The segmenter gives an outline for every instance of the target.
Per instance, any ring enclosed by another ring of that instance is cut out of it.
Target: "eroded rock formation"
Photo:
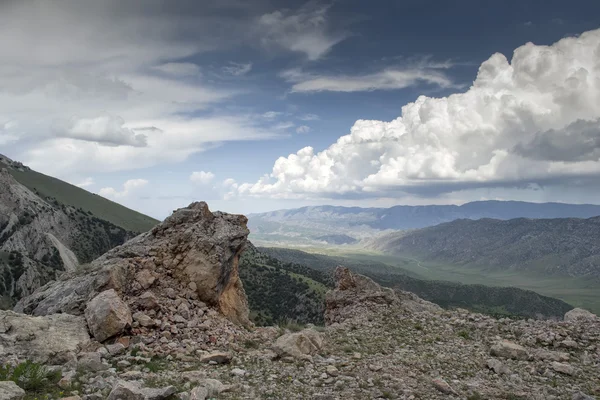
[[[246,226],[247,220],[245,216],[210,211],[206,203],[199,202],[178,210],[149,232],[142,234],[93,261],[87,270],[63,275],[59,281],[49,283],[18,303],[14,310],[35,315],[46,315],[56,313],[67,313],[82,315],[88,303],[101,292],[112,289],[130,306],[133,315],[137,309],[144,309],[150,302],[162,314],[166,314],[170,307],[175,307],[173,314],[189,313],[190,301],[204,302],[216,308],[232,322],[249,325],[247,300],[238,272],[238,262],[240,254],[245,247],[249,232]]]

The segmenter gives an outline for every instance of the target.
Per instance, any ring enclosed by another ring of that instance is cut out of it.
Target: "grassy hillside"
[[[600,216],[586,219],[570,218],[540,219],[529,219],[521,218],[509,220],[482,219],[477,221],[462,219],[406,233],[395,233],[383,236],[374,241],[372,247],[384,252],[401,255],[413,254],[424,260],[440,264],[487,266],[491,269],[502,269],[540,274],[542,276],[584,277],[600,281]]]
[[[270,325],[290,321],[323,325],[324,303],[325,293],[334,286],[330,276],[302,265],[275,259],[259,251],[250,244],[240,259],[240,274],[248,299],[251,312],[251,319],[258,325]]]
[[[327,273],[338,265],[343,265],[355,271],[370,277],[382,285],[413,292],[423,298],[447,308],[461,307],[497,316],[552,317],[559,318],[573,307],[565,302],[555,298],[544,296],[530,290],[525,290],[513,287],[491,287],[493,280],[486,285],[478,284],[466,284],[432,279],[431,270],[416,260],[362,253],[336,253],[332,255],[312,254],[301,251],[281,248],[258,248],[263,252],[279,260],[303,264]],[[410,271],[408,276],[404,271]],[[424,277],[429,279],[419,279]]]
[[[31,190],[37,193],[43,198],[47,199],[49,198],[54,199],[59,203],[74,207],[91,213],[99,219],[107,221],[128,231],[141,233],[149,230],[159,222],[152,218],[80,188],[60,180],[34,171],[27,168],[20,169],[10,169],[10,172],[17,181]]]

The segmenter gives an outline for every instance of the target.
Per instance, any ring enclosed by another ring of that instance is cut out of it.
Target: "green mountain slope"
[[[304,323],[323,324],[325,292],[333,287],[333,281],[329,275],[296,263],[281,261],[261,252],[250,243],[241,258],[239,271],[248,299],[251,312],[251,319],[258,325],[271,325],[282,322],[293,321]]]
[[[459,307],[496,316],[510,316],[554,318],[562,318],[565,312],[574,307],[561,300],[541,295],[535,292],[512,287],[494,287],[481,285],[465,284],[443,281],[421,279],[404,274],[402,270],[381,262],[345,257],[312,254],[297,250],[278,248],[267,248],[259,247],[260,251],[272,257],[285,262],[291,262],[308,266],[327,274],[333,270],[337,265],[343,265],[353,270],[370,277],[382,285],[415,293],[422,298],[433,302],[445,308],[454,308]]]
[[[73,271],[81,264],[87,263],[138,234],[151,228],[156,223],[153,219],[67,183],[38,173],[19,163],[0,155],[0,308],[10,308],[18,298],[31,293],[51,280],[56,279],[65,271]]]
[[[146,232],[159,222],[152,218],[73,185],[60,180],[40,173],[25,167],[20,169],[10,167],[9,171],[17,181],[25,186],[45,199],[55,200],[59,203],[81,209],[92,214],[98,218],[107,221],[128,231],[137,232]]]
[[[425,261],[461,265],[485,266],[490,269],[511,270],[522,272],[534,272],[547,276],[586,277],[600,281],[600,216],[587,219],[569,218],[541,219],[529,219],[521,218],[503,221],[492,219],[468,220],[458,220],[409,232],[393,233],[373,240],[371,248],[390,253],[416,256]]]

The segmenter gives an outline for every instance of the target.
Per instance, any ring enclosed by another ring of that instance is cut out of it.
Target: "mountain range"
[[[518,218],[505,221],[487,218],[476,220],[461,219],[417,230],[385,234],[371,241],[367,247],[389,253],[415,256],[422,260],[431,262],[483,266],[495,269],[511,269],[523,271],[529,270],[547,275],[560,275],[568,277],[587,277],[600,280],[600,216],[585,219],[577,218],[532,219]]]
[[[248,215],[250,228],[252,232],[251,237],[256,243],[309,244],[351,244],[359,240],[375,236],[383,231],[394,230],[406,230],[422,228],[459,219],[474,219],[490,218],[502,220],[517,218],[588,218],[600,215],[600,205],[553,203],[534,203],[515,201],[477,201],[459,205],[441,205],[409,206],[401,205],[388,208],[371,208],[328,206],[315,206],[253,214]]]

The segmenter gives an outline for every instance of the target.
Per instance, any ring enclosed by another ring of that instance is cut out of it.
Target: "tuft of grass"
[[[248,349],[258,349],[259,347],[259,343],[253,340],[248,339],[243,342],[244,347]]]
[[[471,395],[467,396],[467,400],[484,400],[484,398],[480,393],[475,391]]]
[[[425,330],[424,329],[424,328],[420,323],[416,323],[414,326],[415,329],[421,331]]]
[[[306,327],[305,325],[297,322],[297,321],[290,319],[285,319],[287,320],[280,321],[278,325],[280,329],[284,330],[288,330],[292,332],[298,332],[302,330]]]
[[[50,392],[52,386],[55,386],[61,378],[61,371],[52,371],[42,364],[36,363],[30,361],[26,361],[15,366],[5,365],[0,367],[0,381],[5,381],[9,380],[14,382],[20,387],[27,392],[42,393]]]
[[[471,339],[469,331],[465,330],[462,330],[458,332],[457,335],[463,338],[468,340]]]

